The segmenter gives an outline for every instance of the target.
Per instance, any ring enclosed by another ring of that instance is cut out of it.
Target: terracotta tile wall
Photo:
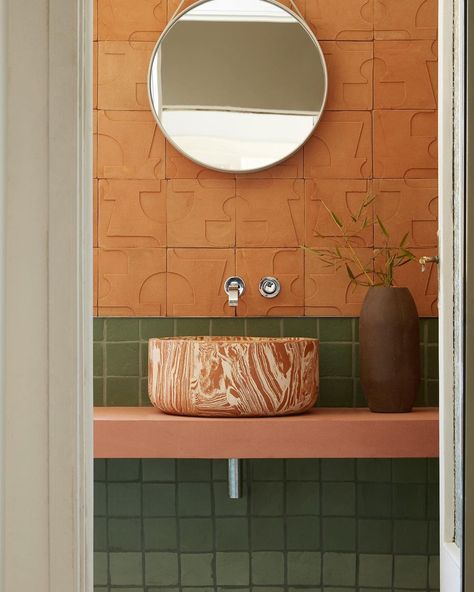
[[[298,246],[323,244],[313,233],[334,237],[334,226],[322,205],[322,200],[346,219],[368,192],[376,194],[375,209],[389,228],[395,242],[408,230],[412,231],[409,245],[417,256],[435,254],[437,238],[437,171],[436,148],[437,122],[436,37],[437,8],[435,0],[299,0],[299,7],[319,39],[330,71],[328,105],[318,128],[303,149],[287,161],[264,172],[247,175],[226,175],[200,168],[171,148],[159,131],[149,109],[146,82],[148,64],[153,46],[178,3],[171,0],[96,0],[94,116],[95,132],[94,193],[95,311],[98,316],[358,316],[364,290],[352,290],[344,271],[329,270]],[[413,290],[420,316],[436,316],[436,268],[422,274],[415,263],[402,268],[396,279]],[[247,292],[237,310],[228,308],[222,286],[226,275],[240,274],[247,282]],[[276,275],[284,286],[277,300],[264,300],[258,293],[258,282],[263,275]],[[360,257],[369,257],[382,240],[380,232],[369,230],[357,237]]]

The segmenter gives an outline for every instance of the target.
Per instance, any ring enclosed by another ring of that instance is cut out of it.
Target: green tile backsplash
[[[150,337],[189,335],[303,336],[320,338],[320,397],[318,405],[352,407],[366,405],[359,383],[358,342],[358,319],[342,318],[280,318],[214,319],[195,318],[161,319],[95,318],[94,323],[94,400],[96,406],[133,405],[148,405],[147,386],[147,342]],[[422,380],[417,405],[422,406],[438,405],[438,366],[437,319],[421,319],[421,332]]]
[[[277,459],[244,461],[244,497],[238,500],[228,499],[226,461],[155,459],[112,459],[95,461],[94,592],[430,592],[439,589],[438,504],[438,472],[436,459]],[[314,336],[321,340],[321,383],[320,406],[359,406],[365,404],[358,381],[358,319],[122,319],[94,319],[94,399],[96,405],[147,405],[147,339],[154,336],[196,334]],[[437,319],[422,319],[421,326],[422,383],[417,405],[437,405],[438,396],[437,363]]]

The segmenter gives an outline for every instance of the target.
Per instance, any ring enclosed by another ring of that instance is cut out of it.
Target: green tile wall
[[[95,592],[430,592],[439,589],[438,508],[438,476],[436,459],[398,459],[260,460],[244,461],[244,497],[238,501],[227,498],[226,461],[150,459],[95,460]],[[358,378],[358,319],[94,319],[94,392],[96,405],[146,405],[146,340],[153,336],[207,334],[313,336],[321,339],[321,406],[363,406]],[[417,405],[437,405],[437,320],[424,318],[421,322],[423,378]]]
[[[201,318],[157,319],[98,318],[94,320],[94,398],[96,406],[133,405],[148,405],[147,386],[147,340],[151,337],[189,335],[303,336],[320,338],[320,399],[317,405],[352,407],[366,405],[359,384],[358,346],[358,319],[338,318],[307,318],[294,318],[205,319]],[[438,405],[437,319],[421,319],[421,332],[422,381],[417,402],[418,407]]]

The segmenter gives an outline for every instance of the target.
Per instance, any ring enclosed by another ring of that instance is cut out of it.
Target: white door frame
[[[6,102],[6,115],[0,119],[0,153],[8,156],[8,174],[0,167],[0,319],[4,328],[0,345],[0,366],[2,395],[0,413],[0,550],[2,557],[0,584],[2,592],[29,590],[37,592],[92,592],[92,289],[91,232],[92,182],[91,178],[92,92],[92,0],[37,0],[25,3],[14,0],[0,0],[0,107]],[[453,430],[453,367],[451,359],[453,330],[452,305],[453,226],[451,201],[441,198],[440,219],[441,280],[440,284],[441,418],[441,507],[447,510],[441,514],[441,591],[454,592],[453,583],[460,570],[460,553],[453,541]],[[459,0],[440,0],[440,99],[440,196],[453,196],[452,154],[453,148],[453,7]]]
[[[0,223],[3,229],[0,250],[0,314],[3,329],[0,356],[2,403],[0,418],[2,456],[0,517],[2,556],[0,582],[1,592],[32,590],[39,592],[92,592],[92,495],[93,477],[92,454],[92,212],[92,0],[36,0],[32,2],[0,0],[0,39],[0,103],[7,103],[0,125],[0,153],[7,156],[7,172],[0,168]]]

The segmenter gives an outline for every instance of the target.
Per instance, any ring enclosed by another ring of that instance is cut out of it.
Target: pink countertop
[[[438,408],[419,408],[405,414],[376,414],[364,409],[332,408],[316,408],[303,415],[269,418],[217,418],[187,417],[167,415],[152,407],[95,407],[94,412],[94,458],[323,458],[438,457]]]

